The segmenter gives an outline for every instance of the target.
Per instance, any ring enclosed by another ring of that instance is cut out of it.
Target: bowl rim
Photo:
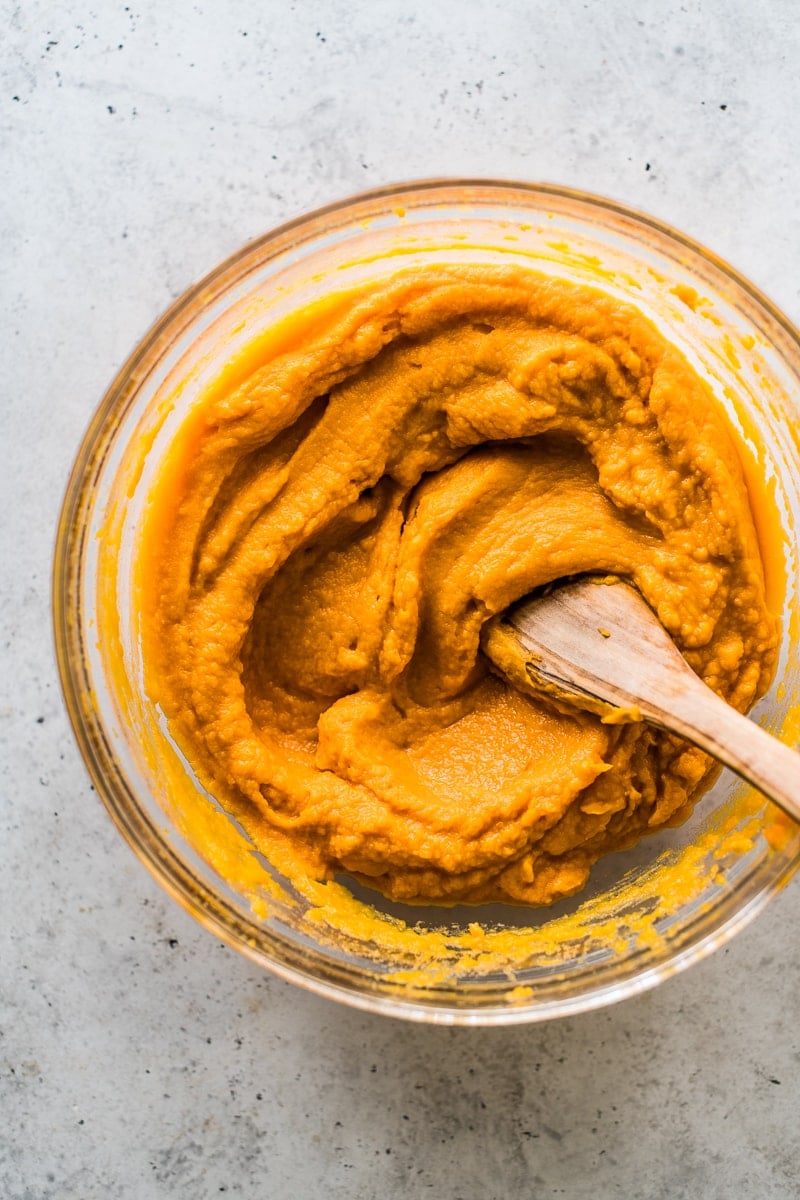
[[[238,912],[195,875],[183,858],[157,834],[139,806],[105,739],[102,724],[86,702],[68,648],[80,634],[75,602],[80,593],[76,570],[86,530],[76,518],[85,507],[92,473],[102,460],[102,432],[109,414],[117,411],[135,394],[146,376],[136,377],[141,364],[157,361],[160,342],[175,340],[192,321],[195,303],[203,294],[223,295],[228,277],[241,277],[249,260],[258,261],[269,246],[277,255],[296,232],[311,230],[335,215],[380,202],[400,206],[404,197],[465,198],[470,189],[509,197],[513,194],[575,203],[587,209],[594,208],[681,246],[735,284],[800,354],[800,332],[778,306],[726,260],[666,222],[616,200],[560,184],[478,177],[433,177],[392,183],[353,193],[295,216],[242,245],[182,292],[150,326],[116,372],[87,424],[68,477],[57,523],[52,568],[52,630],[58,674],[73,734],[97,793],[123,838],[160,886],[213,935],[263,969],[323,997],[339,1000],[354,1008],[432,1024],[503,1025],[530,1023],[593,1010],[645,991],[710,954],[756,917],[800,868],[800,849],[770,880],[722,922],[663,962],[587,989],[576,996],[541,1002],[465,1007],[357,989],[299,966],[298,955],[287,940],[283,953],[270,957],[254,946],[246,923]],[[107,774],[109,763],[116,769],[117,783],[134,803],[121,805]]]

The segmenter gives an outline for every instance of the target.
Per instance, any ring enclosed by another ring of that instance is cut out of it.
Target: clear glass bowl
[[[54,617],[58,662],[70,718],[92,778],[118,828],[159,883],[211,931],[261,966],[319,993],[367,1009],[424,1021],[495,1024],[545,1019],[600,1006],[648,988],[724,943],[763,907],[800,865],[800,830],[725,772],[688,822],[598,864],[584,893],[545,911],[503,906],[418,909],[391,904],[354,887],[353,920],[339,922],[326,907],[324,888],[311,899],[287,887],[194,778],[144,691],[133,568],[146,498],[160,461],[190,407],[237,348],[310,300],[418,262],[513,262],[607,290],[648,314],[710,382],[738,432],[762,532],[777,508],[782,535],[765,539],[771,595],[782,622],[782,651],[774,685],[753,715],[785,740],[797,745],[797,697],[800,690],[800,602],[797,559],[800,522],[800,338],[788,321],[745,280],[705,249],[657,222],[600,198],[550,186],[481,181],[432,181],[368,192],[287,224],[242,249],[179,299],[144,338],[114,380],[89,426],[69,481],[58,531],[54,578]],[[364,907],[385,917],[362,926]]]

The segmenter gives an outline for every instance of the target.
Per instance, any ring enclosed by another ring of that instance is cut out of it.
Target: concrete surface
[[[0,1196],[18,1200],[229,1196],[283,1198],[493,1198],[788,1200],[800,1194],[799,884],[728,949],[652,994],[570,1022],[491,1032],[420,1028],[341,1009],[267,977],[210,938],[159,891],[120,840],[91,790],[66,723],[54,670],[49,623],[49,570],[55,522],[69,466],[91,412],[124,355],[174,296],[238,245],[284,218],[365,186],[402,178],[461,173],[552,180],[606,193],[656,214],[711,245],[800,319],[800,73],[800,24],[795,0],[483,2],[478,0],[144,2],[0,2],[0,273],[2,278],[0,708]]]

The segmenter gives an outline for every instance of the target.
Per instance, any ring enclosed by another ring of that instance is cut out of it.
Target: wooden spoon
[[[723,701],[694,673],[648,605],[632,587],[620,581],[585,577],[523,602],[486,624],[482,638],[483,651],[517,688],[549,696],[556,704],[572,705],[600,714],[607,723],[644,720],[677,734],[727,765],[800,823],[800,755]]]

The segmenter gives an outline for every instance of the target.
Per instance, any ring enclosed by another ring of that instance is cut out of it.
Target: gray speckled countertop
[[[800,27],[795,0],[525,2],[342,0],[195,3],[4,1],[0,78],[0,274],[3,312],[0,672],[0,1196],[12,1200],[105,1200],[219,1196],[367,1200],[374,1197],[499,1198],[774,1200],[800,1195],[799,885],[795,883],[727,949],[654,992],[578,1019],[509,1030],[425,1029],[340,1008],[270,978],[215,941],[161,893],[121,841],[91,790],[68,729],[56,681],[49,624],[49,571],[55,520],[71,459],[94,407],[125,354],[172,298],[244,241],[292,215],[368,185],[410,177],[465,174],[549,180],[584,187],[650,211],[704,241],[746,273],[796,320],[800,317]]]

